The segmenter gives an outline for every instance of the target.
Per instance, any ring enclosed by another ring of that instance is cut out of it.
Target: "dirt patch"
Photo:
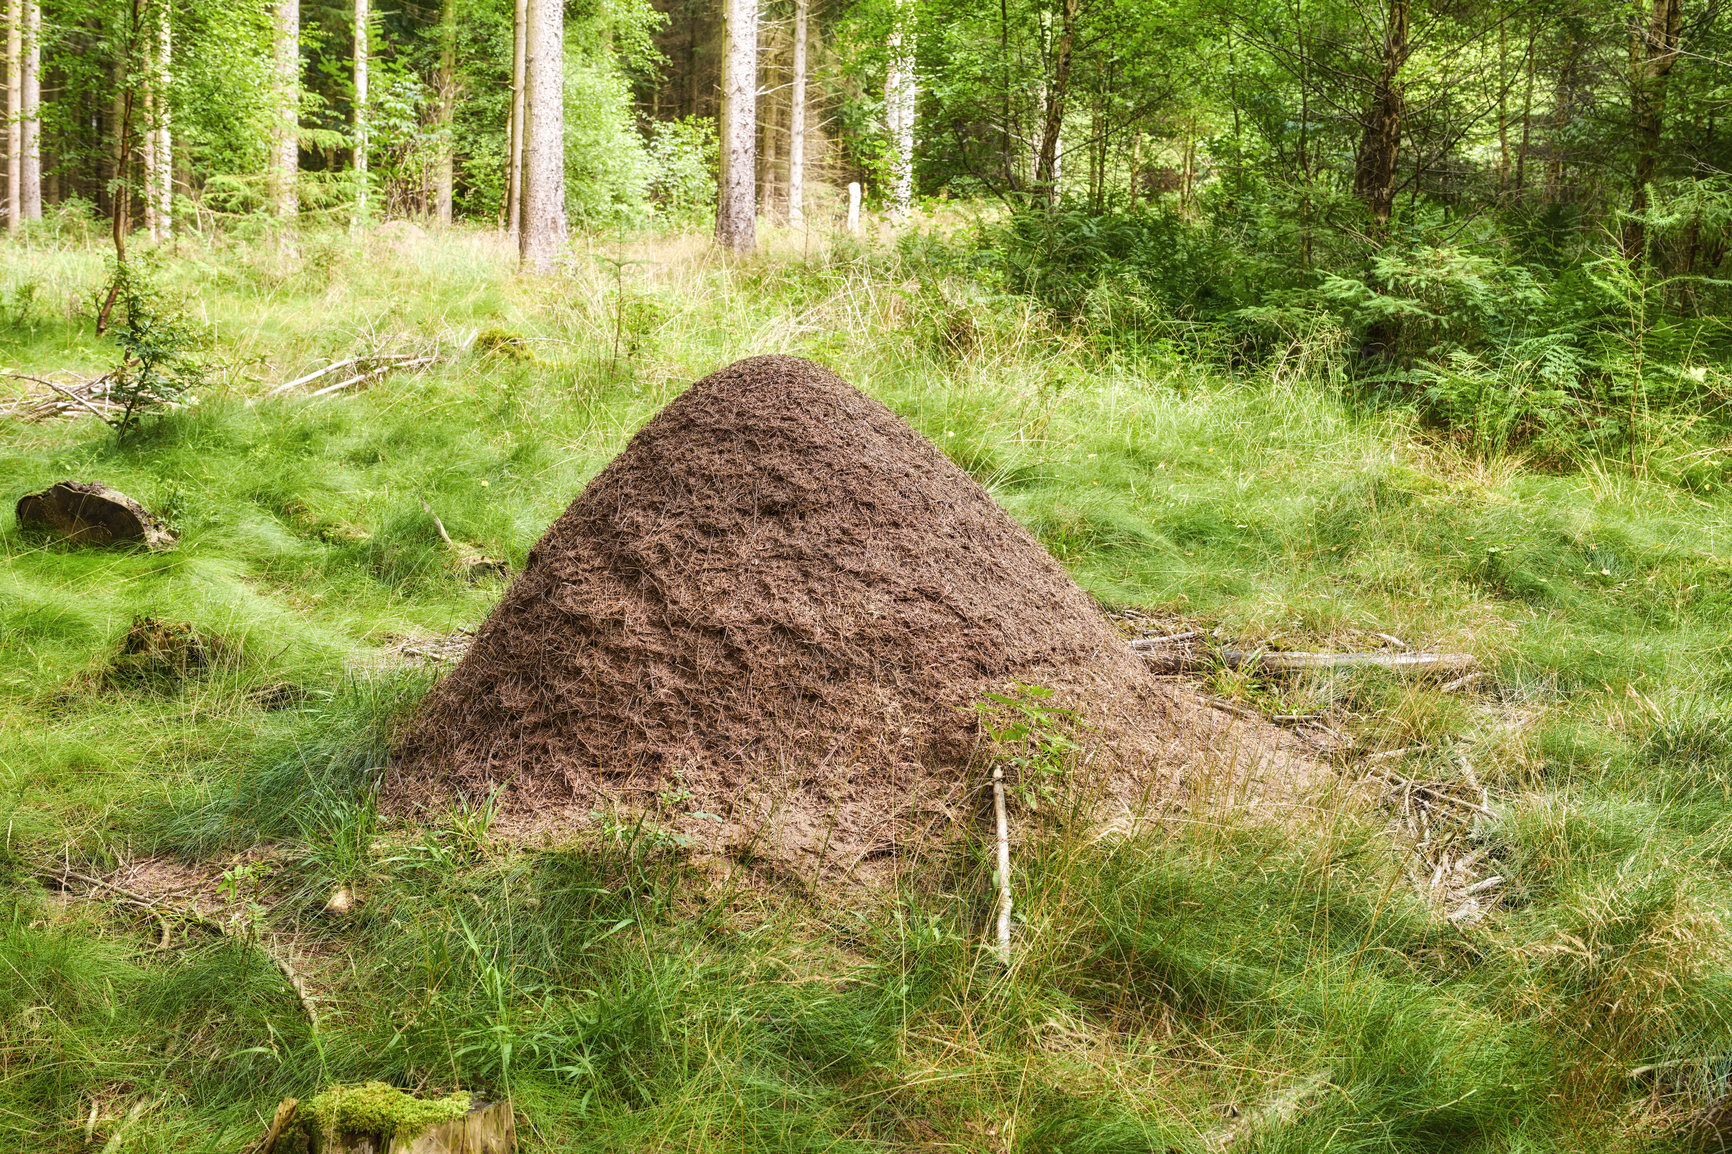
[[[651,419],[533,548],[525,570],[404,735],[382,797],[397,812],[496,793],[502,816],[522,828],[564,828],[621,808],[706,846],[807,871],[843,869],[933,843],[969,815],[983,750],[973,703],[1022,682],[1055,690],[1054,703],[1076,710],[1082,726],[1076,780],[1128,806],[1181,797],[1185,774],[1223,763],[1261,780],[1303,759],[1288,735],[1258,723],[1224,723],[1194,689],[1148,676],[1118,632],[1058,563],[968,476],[885,407],[820,367],[793,357],[754,357],[705,378]]]

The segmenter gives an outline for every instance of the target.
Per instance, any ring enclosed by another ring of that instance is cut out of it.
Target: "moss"
[[[375,1080],[355,1086],[331,1088],[308,1101],[301,1112],[302,1125],[309,1133],[363,1135],[409,1141],[433,1125],[463,1117],[471,1108],[471,1095],[463,1090],[443,1099],[424,1100]]]

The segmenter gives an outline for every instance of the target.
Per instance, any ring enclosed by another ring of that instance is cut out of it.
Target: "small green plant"
[[[118,413],[107,418],[122,443],[137,426],[144,411],[170,406],[204,383],[204,369],[188,355],[197,346],[197,337],[184,319],[161,308],[156,291],[135,265],[119,265],[115,274],[116,291],[124,318],[111,334],[122,349],[122,362],[112,373],[106,396],[120,406]]]
[[[309,1100],[301,1114],[308,1137],[343,1135],[384,1138],[405,1146],[432,1125],[461,1118],[471,1110],[471,1094],[459,1091],[444,1099],[424,1100],[391,1086],[375,1081],[349,1087],[335,1086]]]
[[[1076,711],[1049,703],[1055,691],[1039,685],[1018,683],[1010,693],[989,692],[973,707],[981,726],[1024,804],[1036,810],[1041,800],[1051,800],[1057,781],[1068,771],[1076,743],[1072,735],[1079,724]]]

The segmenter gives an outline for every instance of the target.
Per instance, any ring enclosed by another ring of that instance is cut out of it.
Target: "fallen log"
[[[1175,674],[1218,668],[1233,670],[1250,669],[1274,673],[1282,673],[1362,667],[1382,668],[1411,675],[1461,674],[1474,668],[1477,659],[1471,654],[1434,653],[1314,653],[1259,650],[1195,650],[1184,652],[1163,652],[1142,648],[1133,648],[1151,672],[1158,674]]]

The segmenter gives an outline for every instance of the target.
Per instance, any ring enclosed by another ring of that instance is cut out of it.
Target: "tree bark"
[[[40,220],[42,216],[42,197],[40,147],[40,59],[41,13],[39,0],[25,0],[25,24],[23,54],[21,64],[22,111],[21,134],[21,210],[25,220]]]
[[[724,0],[725,28],[721,120],[721,170],[718,191],[716,238],[721,247],[735,253],[749,253],[755,246],[755,210],[754,197],[758,31],[757,0]]]
[[[566,238],[564,174],[563,0],[529,0],[526,9],[526,98],[523,205],[520,238],[521,267],[538,275],[552,272]]]
[[[299,163],[298,120],[300,97],[300,23],[299,0],[276,0],[274,15],[273,55],[277,105],[270,160],[270,188],[273,211],[280,218],[292,217],[298,212],[297,179]]]
[[[521,229],[525,106],[526,96],[526,0],[514,0],[513,83],[509,130],[509,144],[505,218],[508,235],[514,244],[520,241]]]
[[[355,202],[352,226],[360,229],[367,220],[369,208],[369,125],[368,121],[370,46],[370,23],[369,0],[354,0],[353,110]]]
[[[1400,72],[1409,55],[1408,22],[1409,0],[1390,0],[1383,40],[1383,57],[1363,126],[1355,174],[1354,193],[1366,204],[1372,219],[1374,233],[1379,234],[1385,229],[1392,213],[1400,145],[1406,108]]]
[[[775,65],[780,46],[776,26],[772,24],[769,31],[768,42],[760,44],[760,60],[763,67],[760,88],[762,95],[760,122],[761,154],[759,166],[759,205],[761,213],[769,220],[774,221],[780,147],[778,136],[779,118],[774,95],[779,87],[779,69]]]
[[[22,154],[22,108],[23,0],[8,0],[6,55],[7,89],[7,223],[9,231],[16,232],[21,226],[23,218],[21,202]]]
[[[788,204],[788,220],[791,225],[803,224],[803,193],[805,157],[807,41],[810,0],[794,0],[794,17],[789,127]]]
[[[1071,73],[1079,0],[1062,0],[1060,33],[1054,49],[1053,75],[1046,94],[1045,121],[1035,179],[1035,184],[1043,190],[1049,204],[1056,203],[1059,192],[1060,169],[1059,146]]]
[[[1648,186],[1656,173],[1670,73],[1681,49],[1682,0],[1651,0],[1648,12],[1632,22],[1630,53],[1630,73],[1635,153],[1630,214],[1622,233],[1622,249],[1626,259],[1640,259],[1645,249],[1645,224],[1641,217],[1649,208]]]
[[[886,118],[891,142],[890,175],[890,213],[893,221],[902,221],[912,209],[915,112],[917,103],[916,46],[907,0],[894,0],[892,24],[887,43],[889,64],[885,87]],[[1077,0],[1066,0],[1073,5]]]
[[[439,146],[436,180],[436,216],[439,224],[450,225],[453,217],[454,159],[455,147],[453,138],[456,101],[456,73],[455,69],[457,28],[455,0],[442,0],[440,31],[441,54],[438,75]]]

